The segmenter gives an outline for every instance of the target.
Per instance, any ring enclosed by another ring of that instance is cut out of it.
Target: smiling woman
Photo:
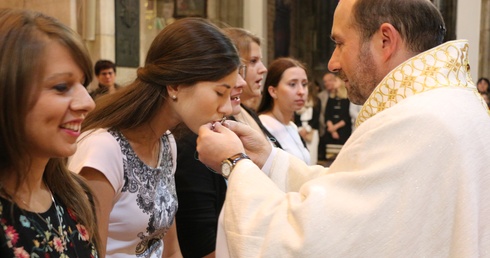
[[[232,43],[216,26],[202,18],[183,18],[165,27],[154,40],[148,52],[144,67],[138,69],[135,81],[112,95],[101,96],[97,101],[97,107],[86,119],[77,152],[69,161],[69,167],[89,180],[89,184],[99,197],[98,212],[99,227],[102,241],[102,253],[107,257],[160,257],[180,254],[175,228],[174,217],[178,207],[174,179],[176,167],[176,143],[170,131],[182,122],[195,133],[201,125],[214,121],[218,121],[232,113],[232,90],[237,81],[239,62],[238,55]]]
[[[83,85],[85,77],[82,71],[78,66],[66,48],[56,41],[48,40],[46,46],[44,55],[47,60],[60,60],[57,62],[49,62],[44,66],[40,81],[36,84],[40,86],[37,88],[38,98],[25,120],[27,133],[25,141],[31,146],[29,152],[36,156],[61,157],[66,157],[72,155],[76,149],[76,141],[80,133],[81,125],[83,118],[89,110],[92,110],[95,106],[91,99],[85,99],[87,96],[87,91]],[[71,109],[75,112],[66,112]]]
[[[0,257],[61,257],[97,257],[98,236],[91,192],[80,177],[68,171],[63,158],[73,154],[77,148],[76,140],[80,133],[81,124],[86,114],[94,108],[94,104],[86,89],[92,78],[91,60],[78,34],[56,20],[43,14],[22,10],[0,9],[0,77],[2,81],[0,87]]]

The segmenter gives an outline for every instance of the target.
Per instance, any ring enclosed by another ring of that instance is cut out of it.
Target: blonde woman
[[[321,107],[321,102],[317,95],[317,90],[311,82],[308,88],[309,88],[309,92],[307,101],[304,107],[299,110],[295,112],[294,118],[295,120],[295,124],[298,126],[299,134],[306,144],[307,148],[309,151],[311,159],[311,164],[317,164],[318,160],[319,133],[319,122]]]
[[[330,144],[343,145],[347,140],[350,136],[352,132],[352,122],[351,117],[349,111],[350,106],[350,102],[347,96],[347,90],[344,83],[341,79],[336,76],[336,83],[334,88],[330,94],[327,104],[325,113],[326,129],[326,145]]]

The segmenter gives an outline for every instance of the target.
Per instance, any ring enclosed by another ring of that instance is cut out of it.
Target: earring
[[[177,98],[177,96],[176,95],[172,95],[171,99],[172,98],[174,100],[178,99]]]

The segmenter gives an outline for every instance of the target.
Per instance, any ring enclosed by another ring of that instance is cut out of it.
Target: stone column
[[[263,61],[267,66],[268,58],[267,50],[268,48],[268,43],[266,39],[268,38],[267,29],[268,31],[268,26],[267,19],[268,21],[267,12],[267,1],[259,0],[245,0],[243,3],[243,28],[250,31],[262,39],[261,45]]]
[[[479,58],[479,62],[478,77],[485,77],[490,78],[490,14],[489,16],[490,8],[490,0],[482,0],[481,13],[481,24],[480,33]],[[475,80],[478,78],[474,78]]]
[[[469,61],[471,68],[471,76],[474,81],[478,78],[479,64],[480,25],[481,22],[480,17],[480,11],[476,11],[481,9],[481,0],[458,0],[457,3],[457,15],[458,19],[456,21],[456,39],[468,39],[470,47],[469,52]]]

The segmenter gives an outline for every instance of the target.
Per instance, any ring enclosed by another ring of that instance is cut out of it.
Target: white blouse
[[[268,115],[263,114],[259,116],[261,121],[266,128],[277,140],[280,144],[283,150],[297,157],[302,160],[307,164],[311,165],[311,159],[310,154],[308,150],[303,143],[298,132],[298,128],[294,123],[290,121],[288,125],[285,125],[274,118]]]

